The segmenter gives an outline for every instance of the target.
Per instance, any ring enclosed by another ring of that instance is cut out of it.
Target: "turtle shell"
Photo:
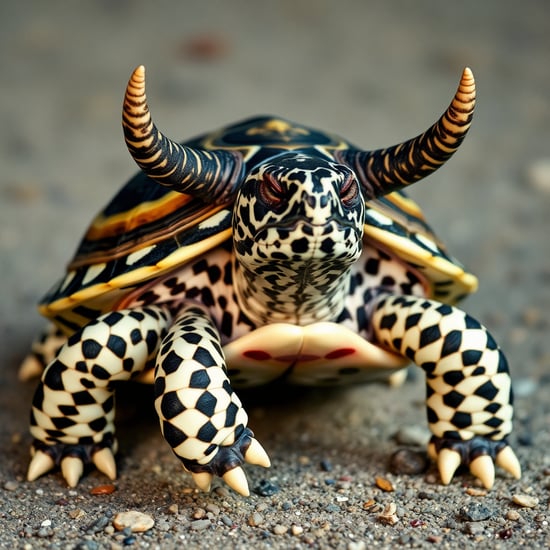
[[[163,187],[139,172],[119,192],[91,223],[63,277],[41,301],[40,312],[69,334],[103,312],[115,310],[125,297],[143,284],[181,266],[231,238],[232,204],[213,205]],[[367,202],[365,230],[365,239],[401,259],[420,272],[427,283],[427,295],[445,303],[454,303],[476,289],[477,281],[446,250],[429,226],[417,204],[401,192],[393,192],[382,198]],[[354,146],[337,137],[283,119],[265,116],[246,120],[210,134],[206,134],[184,143],[197,148],[234,150],[242,153],[247,169],[285,150],[312,150],[332,158],[335,151],[348,149]]]

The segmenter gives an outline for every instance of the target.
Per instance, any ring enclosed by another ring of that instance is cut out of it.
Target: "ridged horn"
[[[126,90],[123,107],[123,127],[126,144],[133,158],[145,174],[157,182],[176,191],[194,196],[210,203],[227,203],[233,194],[241,172],[242,156],[237,152],[218,150],[202,150],[182,145],[163,135],[152,121],[147,102],[145,90],[145,66],[140,66],[135,69],[130,78]]]
[[[436,123],[425,132],[412,139],[388,148],[371,151],[346,150],[338,152],[339,159],[355,171],[362,183],[367,199],[373,199],[403,188],[429,175],[445,163],[460,146],[471,124],[475,105],[475,83],[472,71],[465,67],[455,95],[449,107]]]

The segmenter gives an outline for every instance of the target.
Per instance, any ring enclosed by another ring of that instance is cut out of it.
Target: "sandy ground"
[[[353,550],[374,547],[545,547],[549,547],[550,427],[549,265],[550,159],[550,9],[546,1],[489,0],[448,3],[423,0],[383,2],[300,0],[273,2],[66,2],[34,0],[0,4],[0,268],[2,287],[0,327],[0,548],[172,548],[339,548]],[[249,396],[251,424],[273,459],[272,470],[248,469],[251,488],[277,486],[280,490],[271,496],[240,497],[218,484],[210,495],[198,493],[158,434],[147,389],[133,389],[123,397],[119,427],[122,449],[118,459],[119,477],[111,494],[93,495],[89,491],[107,481],[95,471],[86,475],[76,489],[68,490],[58,472],[28,484],[24,479],[28,458],[27,413],[34,385],[17,382],[16,369],[42,322],[35,310],[37,300],[59,276],[91,218],[135,170],[121,137],[120,110],[124,85],[133,67],[144,62],[148,68],[150,101],[156,118],[167,134],[181,139],[252,114],[274,113],[343,135],[369,149],[391,144],[424,130],[448,105],[463,66],[470,65],[477,76],[479,99],[475,123],[465,144],[448,166],[412,191],[453,253],[480,276],[481,288],[463,307],[490,327],[508,355],[517,392],[514,443],[525,473],[519,482],[499,473],[494,489],[486,495],[468,473],[457,477],[449,487],[441,487],[434,469],[412,477],[388,472],[388,457],[402,445],[394,437],[399,430],[425,429],[422,374],[419,370],[400,390],[378,385],[328,392],[282,390]],[[115,513],[136,509],[153,517],[156,525],[145,533],[116,532],[111,524]],[[374,485],[376,475],[390,480],[395,491],[387,493]],[[379,516],[394,503],[396,507],[395,524]],[[531,508],[513,503],[513,495],[531,496]]]

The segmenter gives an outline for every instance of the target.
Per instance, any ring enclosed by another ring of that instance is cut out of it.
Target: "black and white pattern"
[[[112,480],[116,475],[113,382],[154,378],[156,408],[163,436],[199,487],[207,491],[215,474],[241,494],[249,494],[243,463],[269,466],[269,458],[247,425],[247,415],[232,384],[248,386],[284,377],[295,383],[334,384],[394,373],[412,361],[426,372],[428,423],[433,435],[428,451],[438,465],[443,482],[448,484],[462,463],[489,488],[493,485],[496,463],[518,478],[522,470],[506,439],[512,428],[512,390],[505,356],[485,328],[453,305],[476,286],[476,280],[446,252],[414,203],[397,190],[436,170],[459,146],[470,124],[475,100],[473,77],[466,69],[450,108],[425,134],[394,147],[364,153],[336,137],[282,120],[263,116],[179,145],[161,134],[152,122],[145,98],[143,67],[139,67],[129,83],[124,108],[124,129],[129,149],[145,173],[132,179],[94,220],[64,278],[46,297],[41,308],[60,330],[41,336],[21,373],[26,377],[45,368],[31,407],[31,432],[35,440],[27,478],[32,481],[58,464],[69,485],[76,486],[86,463],[92,463]]]

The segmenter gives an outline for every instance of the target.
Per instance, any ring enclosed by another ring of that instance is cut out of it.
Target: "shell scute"
[[[231,238],[231,204],[211,205],[202,200],[163,187],[141,172],[128,181],[91,223],[67,269],[65,276],[46,294],[40,305],[40,312],[55,321],[72,322],[76,326],[85,320],[77,311],[109,311],[142,284],[181,266]],[[431,284],[431,294],[440,298],[446,295],[451,303],[475,289],[476,281],[446,250],[427,223],[418,205],[400,190],[368,202],[365,226],[365,236],[420,270]],[[354,146],[338,137],[276,117],[264,116],[242,121],[217,131],[195,138],[184,143],[207,150],[211,149],[237,151],[242,154],[246,167],[251,167],[284,151],[313,149],[334,160],[335,153]]]

